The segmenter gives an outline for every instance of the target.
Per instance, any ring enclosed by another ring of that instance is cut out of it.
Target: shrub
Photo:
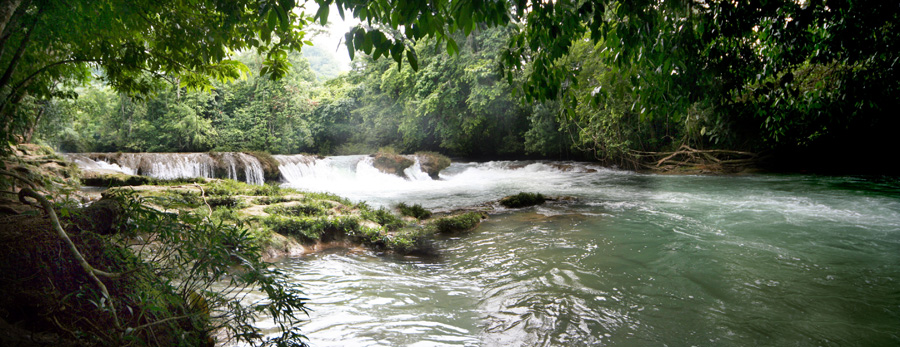
[[[313,203],[305,203],[301,204],[288,206],[282,205],[275,205],[264,208],[265,213],[274,214],[278,214],[296,216],[319,216],[327,214],[328,209],[324,207],[321,203],[317,204]]]
[[[102,296],[79,272],[67,274],[55,282],[53,291],[70,284],[74,291],[60,292],[60,296],[40,295],[51,299],[65,295],[58,304],[66,309],[52,314],[64,318],[61,329],[83,332],[81,345],[210,345],[215,342],[207,332],[219,332],[231,341],[218,341],[225,344],[260,345],[269,341],[254,324],[263,314],[271,315],[278,324],[275,340],[302,345],[298,324],[306,310],[299,292],[282,272],[270,267],[260,259],[261,251],[247,230],[229,224],[212,222],[205,216],[186,211],[176,214],[162,212],[147,206],[132,191],[111,191],[107,198],[116,199],[122,206],[121,233],[107,236],[83,232],[73,239],[87,260],[96,268],[127,274],[116,280],[108,282],[110,296]],[[121,247],[122,239],[141,235],[154,242],[152,247]],[[66,253],[55,248],[47,250],[49,255],[72,268],[75,262],[58,255]],[[255,301],[243,300],[251,288],[264,293],[264,300]],[[30,276],[41,280],[46,276]],[[57,238],[47,237],[56,243]],[[43,266],[49,270],[58,268]]]
[[[206,199],[206,200],[210,207],[214,209],[219,207],[234,208],[241,208],[245,206],[244,202],[240,199],[233,196],[213,196]]]
[[[421,220],[427,219],[431,217],[432,213],[418,204],[415,204],[411,206],[401,202],[395,206],[400,211],[401,215],[415,218]]]
[[[389,211],[383,208],[375,210],[369,209],[362,209],[361,216],[366,219],[377,223],[382,226],[388,230],[395,230],[403,226],[403,221]]]

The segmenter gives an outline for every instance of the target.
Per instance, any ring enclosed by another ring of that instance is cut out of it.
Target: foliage
[[[419,204],[408,205],[402,202],[397,204],[396,208],[400,211],[401,215],[415,218],[421,220],[427,219],[431,217],[432,213],[423,207]]]
[[[499,202],[502,205],[508,208],[519,208],[526,207],[543,204],[547,200],[541,193],[536,193],[520,192],[520,193],[502,198]]]
[[[293,11],[296,4],[293,0],[272,2],[251,0],[233,1],[206,0],[199,3],[174,4],[150,1],[33,1],[11,0],[4,3],[4,15],[0,17],[0,32],[4,38],[0,44],[0,67],[4,72],[0,79],[0,110],[4,140],[9,141],[19,130],[28,132],[42,111],[29,111],[21,101],[28,95],[46,101],[54,97],[71,97],[71,87],[87,80],[95,68],[101,69],[100,78],[118,91],[130,95],[146,95],[158,87],[157,80],[167,77],[176,87],[209,88],[209,79],[232,80],[247,72],[246,66],[229,58],[231,52],[238,50],[256,50],[266,57],[260,72],[278,79],[288,70],[287,50],[299,50],[304,43],[304,28],[308,18]],[[201,126],[186,109],[175,108],[171,116],[186,116],[183,130]]]
[[[120,190],[108,197],[119,202],[124,211],[115,230],[122,230],[109,242],[119,244],[138,235],[148,242],[133,245],[123,256],[133,253],[131,260],[144,270],[133,273],[139,285],[126,300],[135,300],[135,305],[124,304],[140,311],[119,314],[120,317],[144,317],[142,321],[129,326],[121,343],[130,344],[153,340],[143,335],[154,335],[151,331],[167,326],[204,333],[221,330],[228,339],[250,345],[262,345],[292,343],[303,345],[302,336],[297,327],[301,315],[306,313],[304,300],[297,289],[284,280],[284,274],[265,265],[260,259],[260,250],[250,238],[247,231],[227,224],[213,223],[205,218],[186,211],[176,214],[163,213],[147,206],[142,199],[126,191]],[[254,324],[264,314],[275,321],[279,335],[265,338]],[[263,293],[264,301],[251,301],[247,296],[253,289]],[[173,305],[180,308],[175,312],[171,312]]]
[[[638,167],[644,152],[674,151],[683,144],[696,148],[722,148],[790,153],[797,150],[824,153],[874,153],[863,148],[887,146],[898,120],[890,114],[898,103],[900,84],[895,63],[900,31],[895,30],[900,12],[895,6],[872,0],[825,1],[629,1],[482,2],[469,0],[446,2],[336,0],[334,6],[363,20],[344,39],[352,54],[360,50],[351,73],[320,84],[301,55],[283,52],[301,37],[306,20],[299,17],[288,43],[273,39],[267,43],[262,32],[284,30],[281,13],[290,1],[274,6],[267,2],[232,17],[250,23],[230,23],[223,30],[241,27],[261,35],[224,39],[197,51],[209,58],[203,66],[193,57],[182,63],[163,63],[160,69],[175,87],[158,93],[160,102],[139,102],[129,96],[147,93],[158,75],[139,74],[122,62],[128,50],[101,54],[100,74],[117,92],[88,86],[74,103],[58,97],[74,97],[70,86],[86,79],[85,67],[69,61],[39,74],[59,77],[59,88],[40,83],[44,91],[24,95],[13,91],[18,109],[6,128],[24,129],[42,123],[38,138],[70,150],[116,150],[139,151],[265,150],[275,153],[369,153],[378,147],[393,146],[403,153],[426,149],[470,158],[532,154],[580,159],[586,155],[620,166]],[[38,18],[41,26],[71,24],[77,33],[96,33],[79,20],[66,19],[52,25],[44,19],[57,18],[60,8],[37,1],[25,7],[47,12],[15,11],[10,45],[30,33],[28,19]],[[182,49],[208,42],[181,42],[178,35],[195,29],[172,27],[198,10],[188,9],[167,21],[153,17],[169,35],[144,39]],[[236,81],[211,85],[216,89],[205,97],[179,87],[196,84],[200,74]],[[247,52],[220,63],[225,56],[210,53],[230,43],[243,47],[262,47],[264,57]],[[129,36],[147,28],[144,22],[119,33],[95,36],[102,42],[136,42]],[[120,23],[108,23],[106,10],[115,11],[123,5],[113,1],[96,16],[110,29],[131,23],[133,14],[127,13]],[[278,71],[279,81],[252,76],[237,81],[241,65],[253,70]],[[140,66],[183,51],[134,52]],[[36,29],[37,42],[56,42],[57,37]],[[320,6],[314,18],[324,22],[332,6]],[[215,12],[199,16],[197,26],[203,29]],[[14,61],[14,50],[6,50],[0,62]],[[90,41],[74,37],[76,52]],[[160,5],[139,3],[151,13]],[[235,9],[215,7],[225,16]]]
[[[389,231],[396,230],[403,226],[405,224],[403,221],[388,210],[383,208],[377,209],[363,209],[361,212],[361,217],[367,220],[377,223]]]
[[[301,203],[303,204],[286,205],[282,204],[269,206],[264,209],[265,212],[271,214],[279,214],[295,216],[319,216],[326,215],[330,206],[326,206],[321,203]]]

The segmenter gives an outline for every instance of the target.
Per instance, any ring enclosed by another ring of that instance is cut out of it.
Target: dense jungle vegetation
[[[159,80],[143,72],[134,77],[149,81],[146,95],[108,87],[109,72],[94,67],[89,73],[98,81],[86,84],[55,82],[50,98],[29,94],[18,103],[22,121],[13,133],[54,146],[62,151],[217,151],[252,150],[285,153],[351,154],[369,153],[387,145],[401,152],[428,150],[470,158],[535,156],[552,158],[595,159],[633,169],[660,159],[659,154],[685,149],[742,151],[761,155],[777,165],[795,163],[810,166],[888,169],[877,150],[889,146],[898,102],[896,6],[878,2],[752,1],[745,3],[695,2],[665,2],[655,8],[635,3],[585,2],[533,5],[543,10],[517,13],[525,22],[454,23],[444,36],[427,36],[394,22],[359,26],[348,34],[348,47],[358,49],[351,72],[335,77],[335,65],[327,63],[327,52],[305,48],[315,65],[298,52],[284,53],[283,78],[275,80],[264,70],[270,57],[247,50],[234,58],[239,74],[196,87],[171,74]],[[396,59],[373,59],[380,54]]]

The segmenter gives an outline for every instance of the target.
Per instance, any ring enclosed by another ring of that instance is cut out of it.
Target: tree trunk
[[[23,135],[23,143],[31,143],[34,133],[46,109],[47,105],[42,105],[40,109],[32,124],[26,129]]]
[[[0,0],[0,36],[4,32],[13,15],[21,4],[23,0]]]
[[[42,11],[38,11],[31,26],[23,38],[19,45],[19,47],[13,56],[2,77],[0,77],[0,89],[4,88],[10,83],[11,79],[24,52],[29,43],[31,35],[34,31],[38,22]],[[16,91],[9,91],[12,93]]]

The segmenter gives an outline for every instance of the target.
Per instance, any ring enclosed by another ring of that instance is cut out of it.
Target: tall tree
[[[230,58],[231,51],[255,49],[266,57],[261,72],[274,78],[282,77],[288,69],[287,50],[299,50],[304,43],[303,29],[308,19],[295,11],[295,0],[266,1],[262,0],[204,0],[187,2],[175,1],[76,0],[66,1],[44,0],[3,0],[0,6],[0,108],[2,136],[11,141],[16,127],[22,126],[22,118],[13,110],[26,95],[44,99],[60,95],[54,85],[64,80],[86,80],[94,68],[99,68],[100,78],[118,91],[132,95],[145,95],[153,90],[153,76],[168,76],[181,85],[200,88],[210,86],[210,79],[232,79],[239,76],[245,66]]]

